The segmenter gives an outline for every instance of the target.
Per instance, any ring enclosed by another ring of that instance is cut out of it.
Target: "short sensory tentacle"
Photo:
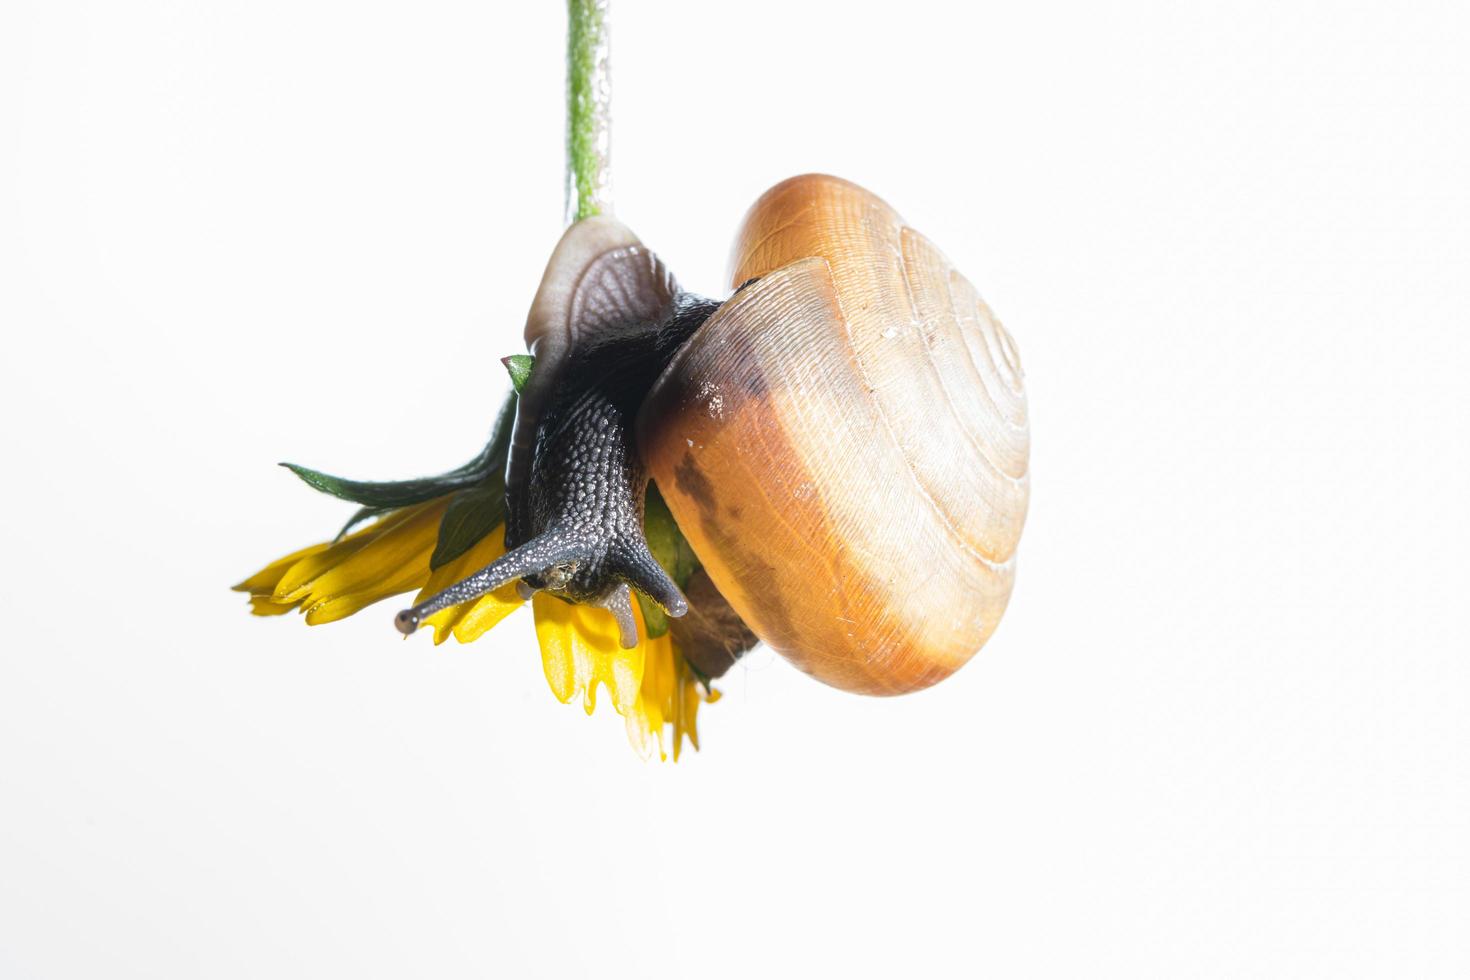
[[[619,627],[620,639],[620,646],[626,649],[633,649],[638,644],[638,630],[632,606],[632,597],[630,587],[625,583],[619,583],[601,600],[601,605],[612,613]]]

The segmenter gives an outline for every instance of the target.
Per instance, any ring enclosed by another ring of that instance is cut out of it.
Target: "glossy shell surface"
[[[761,639],[808,673],[841,689],[891,695],[932,685],[965,663],[994,632],[1010,596],[1029,492],[1027,411],[1017,347],[972,286],[938,250],[877,196],[838,178],[810,174],[783,182],[764,194],[747,215],[735,244],[731,284],[745,284],[680,350],[642,407],[639,431],[641,450],[665,499],[719,591]]]

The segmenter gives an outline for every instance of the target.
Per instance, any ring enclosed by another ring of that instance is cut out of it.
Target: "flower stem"
[[[611,212],[609,42],[607,24],[608,0],[568,0],[567,95],[567,167],[566,212],[568,224],[589,216]]]

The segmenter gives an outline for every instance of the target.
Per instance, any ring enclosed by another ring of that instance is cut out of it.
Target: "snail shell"
[[[758,637],[806,672],[835,687],[871,694],[896,694],[933,685],[965,663],[994,632],[1012,591],[1016,549],[1027,510],[1029,434],[1020,360],[1014,343],[968,281],[881,199],[853,184],[830,176],[810,175],[785,180],[760,198],[745,218],[734,247],[732,285],[747,283],[680,348],[643,403],[637,426],[641,452],[664,498],[715,586]]]

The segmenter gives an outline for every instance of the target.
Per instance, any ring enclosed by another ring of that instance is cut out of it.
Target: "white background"
[[[992,643],[951,681],[909,698],[874,701],[825,689],[763,652],[725,680],[726,699],[702,715],[705,751],[674,766],[638,762],[610,712],[590,719],[547,693],[526,613],[471,647],[399,641],[389,603],[333,627],[256,620],[226,587],[271,558],[331,533],[351,508],[298,485],[277,459],[375,479],[435,473],[468,459],[485,437],[542,263],[562,229],[562,12],[561,4],[9,0],[0,10],[0,297],[5,629],[0,680],[0,978],[697,976],[1462,977],[1470,974],[1470,573],[1470,144],[1470,23],[1462,3],[1019,4],[617,3],[614,16],[617,211],[695,290],[723,294],[726,252],[743,209],[778,178],[825,169],[874,188],[951,255],[1010,328],[1028,368],[1034,492],[1013,605]]]

